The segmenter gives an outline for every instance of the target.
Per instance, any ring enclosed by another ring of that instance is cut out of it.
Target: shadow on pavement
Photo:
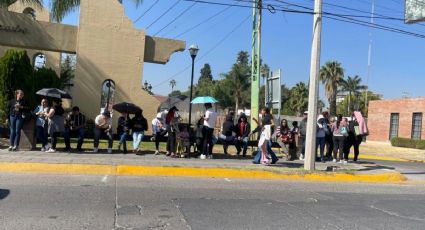
[[[10,190],[4,189],[0,189],[0,200],[4,199],[5,198],[10,194]]]

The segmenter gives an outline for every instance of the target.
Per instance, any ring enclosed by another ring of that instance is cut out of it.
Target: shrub
[[[402,138],[397,137],[393,138],[392,137],[391,142],[392,146],[402,147],[411,148],[421,149],[425,149],[425,140],[418,140],[406,138]]]

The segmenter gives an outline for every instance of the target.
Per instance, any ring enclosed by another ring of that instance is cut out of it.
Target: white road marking
[[[105,175],[102,179],[101,181],[104,183],[106,183],[108,178],[108,175]]]
[[[223,179],[228,182],[231,182],[231,180],[227,178]]]

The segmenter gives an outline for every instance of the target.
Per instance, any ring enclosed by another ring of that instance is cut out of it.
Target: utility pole
[[[319,78],[320,62],[321,40],[322,11],[322,0],[315,0],[314,14],[313,33],[313,38],[311,56],[311,66],[310,70],[308,112],[307,125],[305,159],[304,168],[307,170],[315,170],[316,144],[316,129],[317,107],[319,92]]]
[[[251,73],[251,122],[252,130],[257,127],[257,122],[254,121],[254,117],[258,122],[259,108],[259,99],[260,77],[260,70],[261,62],[260,64],[261,56],[261,26],[262,4],[262,0],[253,1],[253,21],[252,44],[252,53],[251,58],[252,62],[251,63],[252,66]]]

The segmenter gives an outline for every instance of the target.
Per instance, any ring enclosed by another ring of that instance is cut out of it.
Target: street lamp
[[[190,93],[189,110],[189,128],[191,124],[192,102],[191,104],[192,98],[193,83],[194,73],[194,62],[196,57],[199,50],[198,46],[194,44],[192,44],[189,49],[190,54],[192,59],[192,71],[191,78]]]

